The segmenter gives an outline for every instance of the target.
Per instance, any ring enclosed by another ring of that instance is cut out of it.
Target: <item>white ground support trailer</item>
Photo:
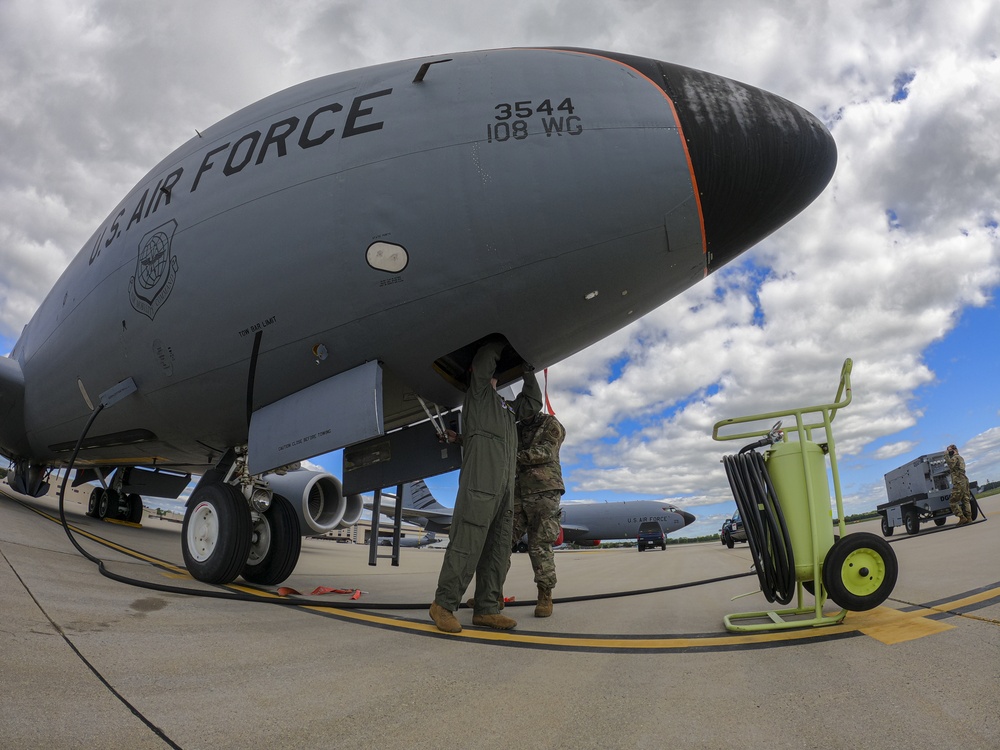
[[[904,526],[907,534],[918,534],[921,521],[932,521],[939,526],[944,524],[948,516],[952,515],[949,500],[952,491],[950,475],[943,451],[922,456],[884,475],[888,502],[876,507],[880,517],[883,536],[891,536],[896,526]],[[972,502],[972,515],[974,521],[980,513],[974,496]]]

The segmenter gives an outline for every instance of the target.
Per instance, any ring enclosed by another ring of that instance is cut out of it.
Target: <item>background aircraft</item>
[[[428,532],[420,536],[401,536],[399,546],[402,547],[416,547],[427,546],[438,541],[434,532]],[[377,543],[381,546],[392,546],[392,537],[381,537]]]
[[[666,534],[685,527],[697,519],[694,515],[663,501],[640,501],[600,503],[579,502],[562,504],[561,536],[557,543],[598,544],[603,540],[636,539],[641,522],[658,521]],[[440,504],[422,480],[404,485],[402,515],[405,519],[441,533],[447,533],[454,510]],[[383,500],[390,508],[383,507],[382,512],[389,513],[395,502],[391,495],[386,495]],[[370,510],[372,504],[365,504]]]
[[[76,481],[101,480],[96,512],[130,514],[139,488],[163,498],[190,473],[203,474],[187,506],[181,545],[191,575],[206,582],[280,583],[297,563],[301,537],[360,513],[360,497],[346,497],[332,475],[284,471],[298,462],[423,420],[426,404],[446,409],[459,405],[470,358],[483,341],[500,335],[509,345],[499,379],[511,383],[527,368],[550,365],[611,334],[721,267],[801,211],[827,185],[837,161],[832,137],[815,117],[780,97],[728,79],[664,62],[613,53],[566,49],[506,49],[407,60],[319,78],[269,96],[202,130],[153,168],[113,210],[72,261],[0,365],[0,452],[12,460],[11,486],[27,495],[42,495],[51,466],[86,467]]]

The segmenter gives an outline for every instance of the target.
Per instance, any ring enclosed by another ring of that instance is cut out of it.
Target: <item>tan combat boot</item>
[[[551,589],[547,589],[540,586],[538,588],[538,597],[534,613],[534,617],[548,617],[552,615],[553,609],[552,594]]]
[[[440,631],[448,633],[458,633],[462,631],[462,626],[452,612],[442,607],[435,602],[430,606],[429,613],[431,618]]]
[[[473,624],[479,626],[484,626],[500,630],[509,630],[516,627],[517,623],[514,619],[498,613],[499,614],[474,614],[473,619]]]

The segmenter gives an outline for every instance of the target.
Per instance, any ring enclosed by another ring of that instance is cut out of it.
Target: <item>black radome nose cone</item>
[[[831,179],[837,163],[837,149],[831,134],[817,118],[788,100],[757,88],[726,78],[671,63],[616,53],[588,51],[627,64],[661,88],[673,104],[689,151],[704,223],[708,272],[714,271],[786,223],[815,199]]]
[[[794,217],[820,194],[833,175],[837,160],[836,144],[828,130],[809,112],[783,98],[733,80],[668,63],[654,63],[661,76],[656,81],[672,99],[685,136],[702,205],[708,256],[708,271],[714,271]]]

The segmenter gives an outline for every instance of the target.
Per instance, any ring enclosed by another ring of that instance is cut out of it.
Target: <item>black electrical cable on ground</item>
[[[60,522],[71,543],[84,557],[97,565],[100,573],[107,578],[126,584],[160,592],[249,602],[275,604],[289,606],[316,606],[317,602],[296,600],[284,598],[266,598],[238,592],[194,589],[142,581],[113,573],[105,567],[104,561],[86,551],[75,538],[66,520],[64,502],[67,482],[86,437],[98,416],[106,406],[102,403],[94,411],[79,438],[66,468],[59,494],[59,514]],[[342,604],[325,606],[344,606]]]
[[[238,601],[299,607],[320,606],[337,609],[400,610],[425,609],[428,605],[424,603],[375,603],[355,601],[343,602],[326,602],[313,599],[292,599],[284,597],[265,597],[235,591],[194,589],[144,581],[113,573],[105,567],[104,561],[86,551],[75,538],[66,519],[64,503],[66,484],[85,439],[97,417],[105,407],[102,403],[92,414],[76,444],[66,469],[59,493],[59,520],[71,543],[84,557],[97,565],[100,573],[107,578],[122,583],[160,592]],[[710,579],[638,590],[553,599],[555,603],[568,603],[664,592],[745,577],[750,573],[740,573]],[[511,602],[511,604],[528,606],[534,602]]]
[[[739,512],[743,521],[762,591],[769,602],[790,603],[796,589],[795,565],[787,527],[763,458],[749,446],[737,455],[724,457],[723,461]]]

